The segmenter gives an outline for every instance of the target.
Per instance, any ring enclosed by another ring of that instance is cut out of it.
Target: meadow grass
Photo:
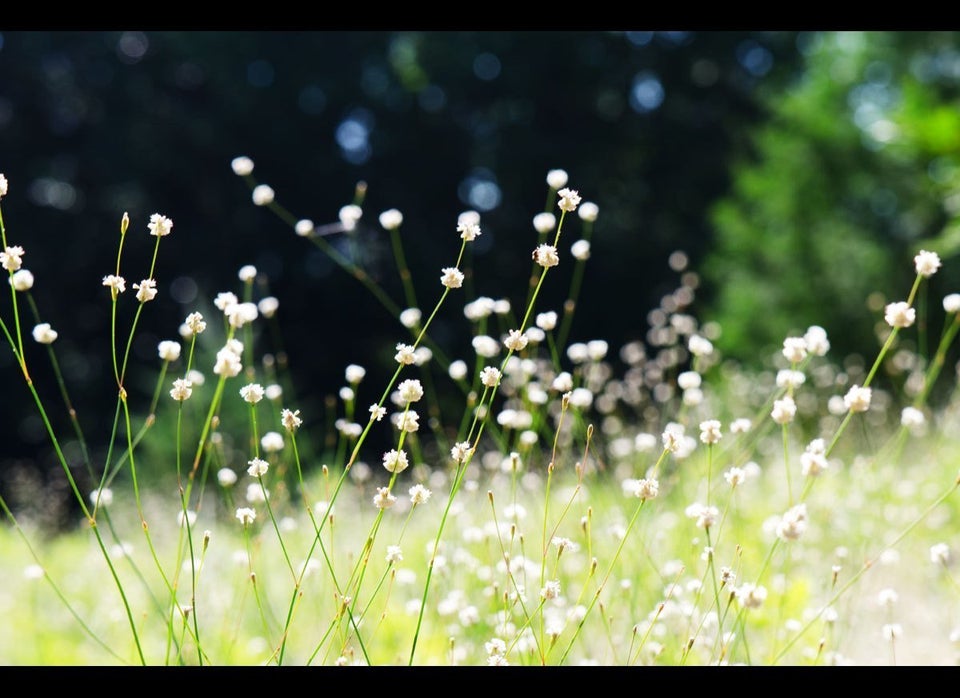
[[[472,242],[482,233],[479,214],[467,211],[450,228],[450,262],[431,283],[413,278],[406,263],[401,212],[392,208],[378,217],[397,264],[403,298],[389,295],[350,253],[349,236],[364,213],[365,184],[340,212],[341,246],[322,229],[284,209],[242,156],[231,163],[258,206],[266,206],[308,244],[316,245],[398,319],[387,385],[371,385],[364,366],[349,364],[327,415],[305,415],[298,405],[294,368],[277,359],[277,300],[252,265],[238,271],[238,285],[185,317],[178,339],[161,342],[153,391],[128,390],[131,375],[156,371],[130,360],[139,320],[158,296],[157,252],[174,221],[157,213],[142,227],[123,214],[112,272],[102,278],[105,303],[111,303],[112,376],[117,397],[112,433],[87,436],[57,362],[55,330],[43,323],[18,237],[0,222],[11,294],[0,323],[82,517],[76,528],[51,535],[35,518],[0,499],[7,523],[0,531],[0,556],[6,576],[0,602],[9,631],[0,636],[0,664],[289,665],[714,665],[953,664],[958,658],[960,611],[955,573],[958,405],[954,389],[934,408],[927,403],[934,385],[956,384],[956,371],[942,375],[960,320],[960,295],[918,304],[942,260],[922,249],[913,260],[917,277],[903,300],[886,304],[869,360],[831,356],[827,331],[817,325],[785,340],[761,371],[724,361],[712,343],[721,329],[692,315],[698,281],[681,252],[670,257],[679,283],[649,314],[645,338],[614,349],[602,337],[575,341],[577,302],[599,209],[568,187],[564,170],[548,172],[546,206],[533,216],[531,272],[500,300],[472,294]],[[475,352],[456,358],[430,338],[430,325],[439,315],[461,318]],[[124,241],[148,232],[157,239],[144,279],[127,289]],[[540,293],[551,282],[565,286],[568,300],[561,308],[541,308]],[[60,403],[42,400],[34,381],[59,387]],[[31,337],[48,350],[42,360],[24,345]],[[390,449],[373,448],[374,435],[390,439]],[[935,342],[922,334],[943,324]]]

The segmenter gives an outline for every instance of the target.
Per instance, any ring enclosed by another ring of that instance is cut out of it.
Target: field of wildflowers
[[[0,222],[10,293],[0,315],[4,336],[22,380],[47,431],[81,516],[75,529],[51,536],[3,499],[0,556],[7,574],[0,604],[11,631],[0,635],[0,664],[214,665],[717,665],[953,664],[960,648],[960,590],[956,578],[958,401],[952,391],[941,404],[929,405],[933,385],[957,380],[946,359],[960,324],[960,294],[930,300],[924,282],[942,266],[935,251],[916,251],[914,285],[877,309],[877,347],[864,347],[864,358],[831,356],[828,328],[812,326],[787,338],[763,371],[748,371],[722,358],[712,343],[723,329],[692,314],[699,279],[679,250],[668,261],[678,283],[649,314],[645,339],[614,348],[602,338],[576,338],[577,302],[600,212],[559,168],[546,174],[547,207],[531,211],[530,273],[498,299],[471,293],[471,244],[483,233],[480,215],[468,210],[449,226],[450,263],[432,279],[413,279],[405,263],[401,210],[379,212],[377,221],[392,244],[404,298],[389,296],[333,236],[348,238],[364,216],[364,184],[340,211],[337,226],[323,228],[286,210],[246,157],[236,157],[230,167],[251,190],[252,205],[267,207],[304,242],[318,247],[397,318],[397,341],[386,349],[392,375],[385,385],[371,385],[366,366],[347,364],[327,415],[308,414],[297,401],[302,394],[276,343],[281,300],[269,294],[268,280],[251,264],[238,270],[238,283],[190,313],[157,347],[157,365],[138,365],[130,353],[141,315],[163,299],[165,269],[157,263],[162,238],[175,233],[174,218],[157,213],[140,222],[123,213],[102,286],[111,310],[110,337],[116,409],[110,434],[87,434],[57,361],[57,333],[34,300],[29,258],[42,252],[20,221]],[[461,318],[474,353],[455,357],[430,336],[439,315]],[[145,270],[126,261],[123,242],[134,234],[155,237],[153,258]],[[542,307],[539,298],[546,283],[568,288],[563,307]],[[62,401],[43,400],[36,384],[57,385]],[[16,183],[0,175],[0,198],[16,195]],[[152,393],[133,390],[144,374],[152,377]],[[106,459],[94,461],[92,443],[106,443]],[[935,342],[915,336],[942,326]]]

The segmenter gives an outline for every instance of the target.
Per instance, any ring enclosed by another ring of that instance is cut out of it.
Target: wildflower
[[[172,230],[173,224],[171,219],[158,213],[155,213],[150,216],[148,227],[151,235],[158,237],[169,235]]]
[[[252,200],[255,205],[260,206],[266,206],[273,202],[275,197],[275,192],[271,187],[265,184],[260,184],[255,187],[252,192]]]
[[[197,335],[203,332],[206,328],[206,324],[201,313],[197,312],[193,312],[188,315],[184,323],[193,335]]]
[[[659,493],[659,482],[654,478],[647,478],[626,482],[623,485],[625,492],[642,500],[652,499],[657,497]]]
[[[588,358],[593,361],[600,361],[604,359],[609,349],[608,341],[600,339],[595,339],[586,343]]]
[[[392,473],[397,473],[401,472],[407,468],[409,464],[407,454],[402,450],[393,449],[384,453],[382,461],[384,469]]]
[[[363,367],[355,364],[349,364],[345,370],[345,378],[347,382],[353,385],[359,384],[365,376],[366,371]]]
[[[134,284],[133,288],[137,290],[136,297],[139,302],[145,303],[154,299],[157,294],[156,281],[152,279],[144,279],[138,284]]]
[[[0,174],[0,198],[6,195],[8,190],[8,182],[6,178],[3,174]]]
[[[248,466],[247,473],[252,477],[260,477],[264,475],[268,472],[269,465],[266,461],[259,458],[255,458],[247,462]]]
[[[395,414],[392,419],[393,423],[399,430],[411,433],[415,432],[419,430],[419,414],[414,410],[407,410],[404,412]]]
[[[338,219],[347,231],[351,231],[355,229],[357,222],[361,219],[363,212],[362,208],[358,205],[354,204],[348,204],[341,207],[338,213]]]
[[[904,328],[909,327],[914,323],[916,316],[915,309],[911,307],[907,302],[893,302],[885,306],[885,320],[891,327],[898,328]]]
[[[397,362],[403,365],[409,365],[413,363],[415,359],[414,354],[414,348],[413,346],[401,343],[397,343],[396,348],[397,352],[394,357]]]
[[[450,363],[448,374],[453,380],[458,381],[462,380],[466,377],[468,370],[467,364],[461,360],[455,360]]]
[[[772,419],[778,424],[785,425],[791,422],[794,418],[796,414],[797,408],[793,398],[788,395],[783,398],[775,401],[771,414]]]
[[[6,271],[14,272],[20,269],[22,265],[22,257],[25,253],[24,249],[20,246],[7,246],[0,255],[0,263]]]
[[[412,379],[402,381],[398,387],[398,391],[403,402],[408,403],[419,401],[423,396],[424,392],[423,388],[419,380]]]
[[[282,397],[283,391],[282,387],[278,384],[274,383],[266,386],[265,391],[265,397],[269,400],[274,401],[278,401]]]
[[[112,297],[124,292],[126,287],[125,279],[121,276],[113,275],[106,275],[102,281],[102,285],[110,288],[111,290]]]
[[[258,482],[252,483],[247,486],[245,497],[248,503],[265,503],[269,497],[269,492]]]
[[[471,242],[475,240],[481,233],[480,227],[477,223],[468,221],[462,221],[458,223],[457,230],[464,241]]]
[[[246,156],[237,156],[231,162],[231,167],[235,174],[239,176],[245,176],[251,174],[254,168],[254,164],[253,160]]]
[[[387,547],[386,560],[387,564],[394,564],[403,560],[403,556],[401,547],[397,545],[391,545]]]
[[[175,361],[180,357],[181,351],[181,346],[179,342],[168,340],[164,340],[158,343],[158,350],[159,358],[164,361],[171,362]]]
[[[920,250],[918,254],[914,257],[915,267],[918,274],[927,278],[937,272],[941,265],[941,261],[937,253],[924,250]]]
[[[800,457],[803,476],[817,477],[830,466],[825,453],[826,448],[824,440],[818,438],[810,442],[803,453]]]
[[[566,185],[568,181],[568,173],[562,169],[552,169],[547,172],[546,181],[551,188],[558,190]]]
[[[292,432],[301,426],[302,420],[299,416],[301,410],[292,411],[288,409],[283,409],[281,413],[281,423],[288,431]]]
[[[724,478],[731,487],[734,488],[743,483],[746,478],[746,471],[739,467],[732,467],[724,474]]]
[[[260,441],[262,450],[268,453],[278,452],[283,449],[284,445],[283,437],[279,432],[273,431],[268,431],[262,436]]]
[[[89,495],[89,501],[95,506],[101,508],[107,507],[111,505],[114,499],[112,490],[105,487],[93,490]]]
[[[855,412],[863,412],[868,410],[870,406],[872,391],[869,387],[861,387],[858,385],[853,385],[844,397],[844,404],[848,411]]]
[[[379,224],[386,230],[393,230],[399,228],[403,220],[403,215],[399,210],[392,208],[381,213],[379,217]]]
[[[244,302],[242,303],[236,303],[226,308],[224,313],[230,325],[235,328],[240,328],[256,319],[259,313],[257,305],[251,302]]]
[[[546,269],[555,266],[559,264],[559,259],[556,247],[545,244],[541,244],[533,251],[533,260],[542,267]]]
[[[533,219],[533,225],[536,231],[541,234],[545,234],[553,230],[556,224],[556,219],[554,214],[549,212],[542,212],[535,215]]]
[[[548,600],[559,598],[561,591],[561,585],[559,580],[551,580],[546,582],[540,593],[541,598]]]
[[[225,347],[217,352],[213,373],[226,377],[234,377],[239,374],[242,369],[242,365],[240,359],[237,354],[228,347]]]
[[[297,235],[303,237],[309,237],[315,231],[315,227],[313,221],[306,219],[302,219],[297,221],[294,226],[294,230]]]
[[[789,337],[784,340],[782,352],[783,355],[791,364],[800,362],[807,356],[806,341],[801,337]]]
[[[419,324],[422,317],[421,311],[417,308],[408,308],[400,312],[399,319],[401,324],[408,328],[415,328]]]
[[[58,338],[58,333],[53,329],[49,323],[39,323],[33,329],[32,334],[35,341],[41,344],[51,344]]]
[[[190,398],[192,394],[192,388],[193,384],[190,380],[182,378],[178,378],[173,381],[173,386],[169,393],[172,399],[182,402]]]
[[[482,384],[488,388],[495,388],[499,383],[502,375],[499,369],[491,366],[487,366],[481,371],[480,378]]]
[[[826,331],[820,326],[814,325],[809,327],[803,337],[806,347],[807,352],[816,356],[823,356],[829,351],[830,343],[828,340]]]
[[[744,418],[737,418],[731,422],[730,427],[729,427],[732,434],[740,434],[748,432],[752,425],[750,419]]]
[[[255,280],[257,273],[257,268],[253,265],[248,264],[241,267],[238,272],[238,278],[245,283],[249,283]]]
[[[549,331],[555,328],[558,318],[557,313],[553,311],[547,311],[549,312],[540,313],[536,316],[535,323],[537,327],[545,331]]]
[[[713,353],[714,348],[711,342],[707,339],[699,335],[695,334],[690,336],[688,343],[688,348],[691,354],[695,356],[708,356]]]
[[[261,299],[257,304],[257,308],[260,314],[267,318],[272,318],[275,314],[279,306],[279,301],[276,297],[268,296]]]
[[[256,518],[256,513],[254,509],[247,507],[241,507],[236,509],[235,516],[241,524],[245,526],[253,524]]]
[[[683,371],[677,377],[677,384],[681,389],[686,390],[698,388],[701,386],[702,380],[701,375],[695,371]]]
[[[932,563],[946,566],[950,560],[951,556],[949,546],[945,543],[938,543],[930,547],[930,559]]]
[[[478,356],[485,358],[491,358],[500,353],[500,345],[495,339],[487,335],[477,335],[470,341]]]
[[[558,207],[565,212],[573,212],[581,202],[581,198],[577,190],[573,190],[568,188],[563,188],[558,191],[559,200],[558,203]]]
[[[236,483],[237,479],[237,475],[232,469],[224,467],[219,469],[217,472],[217,479],[219,484],[224,487],[229,487]]]
[[[471,444],[467,441],[463,441],[455,444],[451,449],[451,456],[457,463],[461,463],[465,461],[473,451]]]
[[[10,285],[18,292],[23,292],[31,289],[34,284],[34,275],[28,270],[21,268],[12,274],[9,280]]]
[[[487,317],[494,311],[495,301],[491,298],[485,296],[481,296],[464,306],[464,314],[467,319],[474,321]]]
[[[700,436],[700,440],[704,443],[710,445],[718,443],[721,439],[722,435],[721,428],[721,424],[719,420],[707,420],[700,424],[701,433]]]
[[[369,411],[371,415],[370,419],[380,422],[386,413],[386,409],[378,404],[373,404],[369,407]]]
[[[504,340],[504,344],[509,351],[520,351],[526,347],[529,339],[517,330],[509,330],[508,337]]]
[[[676,423],[668,423],[662,434],[662,439],[664,450],[675,454],[680,448],[681,442],[684,436],[684,428],[680,425]]]
[[[447,267],[442,269],[441,282],[444,287],[452,289],[461,288],[464,278],[464,274],[458,269],[454,267]]]
[[[599,210],[597,204],[588,201],[581,204],[578,210],[578,214],[581,219],[587,222],[594,222],[598,216]]]
[[[960,293],[951,293],[943,298],[943,307],[946,313],[955,313],[960,312]]]
[[[428,489],[423,485],[418,483],[418,484],[412,486],[408,491],[412,505],[416,506],[427,502],[432,494],[432,491]]]
[[[786,369],[781,369],[776,376],[776,385],[781,388],[787,388],[794,389],[798,388],[805,383],[806,379],[805,374],[801,371]]]
[[[765,587],[746,583],[736,589],[734,593],[736,598],[743,608],[759,608],[767,598],[767,591]]]
[[[374,505],[379,509],[386,509],[392,507],[396,501],[396,497],[390,493],[389,487],[381,487],[377,489],[377,493],[373,498]]]
[[[783,540],[795,540],[799,539],[806,529],[807,512],[806,505],[801,503],[793,507],[786,512],[777,524],[776,532],[778,537]]]
[[[708,529],[715,523],[720,513],[718,509],[714,506],[706,506],[699,503],[694,503],[686,508],[685,512],[688,517],[696,519],[696,525],[701,528]]]
[[[910,406],[903,408],[901,415],[901,425],[909,428],[922,427],[925,422],[925,418],[924,414],[920,409]]]
[[[581,261],[587,261],[590,257],[591,246],[589,241],[581,239],[574,242],[571,247],[571,253],[574,258]]]

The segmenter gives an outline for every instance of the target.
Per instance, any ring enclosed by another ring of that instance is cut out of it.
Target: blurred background
[[[55,346],[85,430],[108,435],[115,404],[108,338],[110,303],[100,278],[113,272],[122,213],[131,217],[124,264],[129,285],[149,263],[153,241],[145,225],[156,211],[174,220],[173,233],[161,243],[156,276],[162,301],[145,307],[133,360],[156,367],[158,340],[174,339],[186,313],[206,308],[219,291],[239,292],[238,269],[253,263],[281,302],[277,320],[304,405],[337,391],[349,362],[389,376],[393,345],[407,336],[395,318],[326,256],[269,211],[252,205],[249,186],[230,170],[232,157],[252,157],[257,181],[269,184],[292,216],[332,224],[361,181],[367,186],[362,225],[355,238],[367,269],[400,303],[403,295],[379,212],[394,207],[403,212],[402,241],[426,311],[435,298],[440,269],[455,262],[457,215],[468,208],[482,214],[472,282],[477,293],[524,304],[535,236],[531,220],[545,205],[547,170],[565,168],[572,188],[600,207],[571,341],[607,340],[613,349],[646,336],[649,314],[679,282],[667,259],[682,250],[700,281],[692,313],[721,327],[715,343],[728,361],[766,363],[788,334],[818,323],[827,329],[836,355],[875,354],[883,302],[904,299],[913,279],[912,256],[921,246],[938,251],[946,262],[924,302],[937,309],[943,294],[960,288],[951,258],[960,244],[960,36],[950,32],[760,32],[756,31],[244,32],[134,31],[13,31],[0,33],[0,168],[11,184],[2,206],[9,244],[23,245],[41,315],[61,334]],[[62,474],[10,351],[0,352],[5,398],[0,405],[0,489],[62,488]],[[469,347],[461,313],[447,309],[432,333],[456,357]],[[560,309],[569,284],[547,288],[539,309]],[[51,379],[38,379],[38,389],[58,404]],[[0,309],[5,322],[12,322],[8,300]],[[149,396],[154,373],[140,387]]]

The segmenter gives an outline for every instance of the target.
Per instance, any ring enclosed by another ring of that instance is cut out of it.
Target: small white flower
[[[412,329],[417,327],[422,317],[422,312],[417,308],[407,308],[400,312],[399,319],[403,326]]]
[[[267,473],[270,465],[265,461],[259,458],[255,458],[247,462],[248,466],[247,473],[252,477],[261,477]]]
[[[378,404],[373,404],[369,407],[369,411],[371,415],[370,419],[378,422],[382,420],[386,413],[386,409]]]
[[[559,598],[561,591],[561,585],[559,580],[548,580],[545,584],[540,593],[541,598],[548,600]]]
[[[930,560],[935,564],[946,566],[950,561],[951,555],[949,546],[945,543],[937,543],[930,547]]]
[[[105,487],[101,489],[96,489],[89,494],[89,502],[96,507],[103,508],[110,506],[114,499],[113,493],[111,489]]]
[[[303,237],[309,237],[314,233],[315,229],[313,221],[308,219],[299,219],[294,226],[294,230],[297,235]]]
[[[249,323],[257,319],[259,312],[257,305],[251,302],[234,303],[225,309],[224,313],[230,325],[235,328],[240,328]]]
[[[694,503],[686,508],[685,512],[687,516],[696,520],[696,525],[701,528],[707,529],[714,525],[720,514],[719,510],[714,506],[706,506],[699,503]]]
[[[519,330],[509,330],[508,337],[504,340],[504,344],[507,349],[511,351],[520,351],[526,347],[528,343],[528,338],[522,334]]]
[[[909,428],[922,427],[925,422],[925,415],[920,409],[910,406],[903,408],[901,415],[901,425]]]
[[[796,415],[797,407],[795,402],[791,396],[786,396],[779,400],[775,400],[771,415],[772,419],[777,423],[783,425],[790,423]]]
[[[670,423],[666,425],[661,437],[664,450],[673,453],[679,452],[684,436],[684,428],[680,425],[676,423]]]
[[[20,246],[6,246],[4,252],[0,252],[0,264],[5,270],[14,272],[20,269],[22,265],[22,257],[25,253],[24,248]],[[106,282],[106,276],[104,285],[108,285]]]
[[[543,268],[548,268],[556,266],[560,263],[556,247],[545,244],[541,244],[533,251],[533,260]]]
[[[735,590],[735,596],[743,608],[759,608],[767,598],[767,591],[765,587],[747,583],[742,585]]]
[[[338,213],[338,219],[347,231],[351,231],[355,229],[358,221],[362,218],[363,212],[362,208],[356,204],[348,204],[341,207]]]
[[[955,313],[960,312],[960,293],[951,293],[943,298],[943,308],[948,313]]]
[[[403,560],[403,556],[401,547],[397,545],[391,545],[387,547],[386,560],[387,564],[394,564]]]
[[[414,350],[413,346],[401,343],[397,343],[396,348],[397,352],[394,357],[397,362],[403,365],[409,365],[414,363],[415,359]]]
[[[558,190],[566,185],[568,181],[568,173],[562,169],[552,169],[547,172],[546,181],[551,188]]]
[[[275,314],[279,306],[279,301],[276,297],[268,296],[261,299],[257,304],[257,308],[260,314],[267,318],[272,318]]]
[[[271,187],[265,184],[260,184],[253,189],[251,197],[254,204],[258,206],[266,206],[273,202],[275,197],[275,192]]]
[[[262,450],[267,453],[272,453],[280,451],[284,448],[284,442],[283,437],[279,432],[273,431],[268,431],[262,436],[260,441]]]
[[[804,384],[806,380],[806,376],[802,371],[787,369],[781,369],[776,376],[776,385],[781,388],[790,388],[794,389],[798,388]]]
[[[393,449],[385,452],[382,459],[383,467],[391,473],[397,473],[401,472],[407,468],[409,464],[407,454],[402,450]]]
[[[154,299],[157,294],[156,281],[152,279],[144,279],[138,284],[133,284],[133,288],[137,290],[136,297],[139,302],[145,303]]]
[[[21,268],[12,274],[9,280],[10,285],[18,292],[23,292],[31,289],[34,284],[34,276],[29,270]]]
[[[700,423],[700,440],[705,444],[711,445],[718,443],[722,439],[721,424],[719,420],[708,420]]]
[[[374,505],[379,509],[386,509],[392,507],[396,501],[396,497],[390,493],[389,487],[379,487],[376,494],[373,499]]]
[[[240,523],[245,526],[253,524],[256,519],[256,513],[254,509],[247,507],[241,507],[236,509],[235,515]]]
[[[292,432],[301,426],[302,420],[299,416],[300,410],[292,411],[288,409],[283,409],[281,413],[281,423],[288,431]]]
[[[155,213],[150,216],[148,227],[151,235],[161,237],[169,235],[172,230],[173,224],[171,219],[158,213]]]
[[[451,457],[458,463],[463,463],[472,452],[473,449],[469,441],[463,441],[455,444],[451,449]]]
[[[533,226],[536,231],[541,234],[545,234],[553,230],[556,224],[556,218],[554,214],[549,212],[542,212],[535,215],[533,219]]]
[[[591,248],[590,242],[581,238],[580,240],[575,241],[571,247],[571,253],[574,258],[581,261],[585,261],[590,258]]]
[[[830,350],[830,343],[827,337],[826,331],[821,326],[813,325],[808,328],[803,338],[806,344],[806,351],[816,356],[824,356]]]
[[[0,198],[6,195],[8,191],[8,182],[6,178],[3,174],[0,174]]]
[[[237,353],[229,346],[225,346],[217,352],[213,372],[217,375],[228,377],[234,377],[239,374],[242,369],[242,363]]]
[[[708,356],[712,354],[714,350],[713,344],[707,339],[699,335],[695,334],[690,336],[688,343],[688,348],[691,354],[695,356]]]
[[[792,364],[801,362],[807,355],[807,344],[805,339],[801,337],[789,337],[784,340],[782,352],[783,356]]]
[[[487,335],[477,335],[471,341],[472,345],[478,356],[485,358],[491,358],[500,353],[500,345],[494,338]]]
[[[801,503],[788,510],[781,518],[776,527],[776,533],[779,538],[783,540],[796,540],[800,538],[806,529],[807,514],[806,505]]]
[[[345,370],[345,380],[352,385],[358,385],[363,379],[365,377],[366,371],[363,367],[355,364],[349,364]]]
[[[844,397],[844,403],[847,409],[852,412],[863,412],[868,410],[870,406],[872,394],[872,390],[868,387],[861,387],[858,385],[853,385],[849,390]]]
[[[451,362],[448,370],[448,374],[453,380],[458,381],[462,380],[467,376],[468,368],[467,363],[459,359]]]
[[[182,402],[190,398],[192,394],[192,390],[193,382],[187,379],[180,378],[173,380],[173,386],[169,393],[172,399]]]
[[[724,473],[724,478],[731,487],[734,488],[743,483],[746,478],[746,471],[739,467],[732,467]]]
[[[114,275],[108,275],[104,277],[103,276],[102,285],[110,288],[112,296],[115,297],[119,294],[124,292],[126,288],[126,281],[122,276]]]
[[[493,388],[500,384],[501,374],[500,370],[492,366],[488,366],[481,371],[480,378],[482,384],[488,388]]]
[[[697,371],[683,371],[677,377],[677,384],[681,389],[686,390],[699,388],[702,383],[702,377]]]
[[[898,328],[903,328],[910,327],[915,322],[916,316],[916,311],[908,303],[900,301],[885,305],[885,320],[891,327]]]
[[[412,506],[417,506],[427,502],[432,494],[432,491],[428,489],[423,485],[418,483],[418,484],[412,486],[408,491],[408,492]]]
[[[171,362],[175,361],[180,357],[181,351],[181,347],[180,343],[172,340],[164,340],[158,343],[158,354],[160,359],[167,362]]]
[[[744,418],[736,418],[730,425],[730,431],[734,434],[740,434],[747,433],[751,428],[752,424],[750,419]]]
[[[555,327],[558,319],[557,312],[552,311],[537,314],[535,322],[539,328],[545,331],[552,331]]]
[[[238,272],[238,278],[245,283],[253,282],[256,278],[257,274],[256,266],[248,264],[241,267]]]
[[[941,265],[941,261],[937,253],[921,249],[914,259],[916,271],[920,275],[927,278],[937,272]]]
[[[563,188],[558,191],[558,195],[559,199],[558,203],[558,207],[565,212],[571,212],[575,210],[581,201],[578,191],[567,188]]]
[[[58,333],[53,329],[49,323],[40,323],[35,326],[32,331],[32,334],[35,341],[41,344],[51,344],[58,338]]]
[[[379,222],[382,227],[387,230],[393,230],[399,228],[403,220],[403,215],[399,210],[392,208],[381,213],[379,217]]]
[[[578,214],[581,219],[588,222],[592,222],[595,221],[598,215],[599,211],[597,204],[588,201],[581,204],[578,210]]]
[[[441,283],[444,287],[452,289],[461,288],[464,278],[464,274],[458,269],[454,267],[447,267],[442,269]]]
[[[198,335],[206,329],[206,323],[203,318],[202,314],[198,312],[189,313],[184,323],[193,335]]]
[[[402,402],[407,403],[417,402],[423,397],[424,391],[421,382],[416,379],[408,379],[401,382],[398,387],[398,391]]]
[[[236,483],[237,479],[236,473],[230,468],[225,467],[219,469],[217,472],[217,479],[219,484],[224,487],[229,487]]]
[[[473,242],[481,233],[480,227],[477,223],[470,221],[460,221],[458,224],[457,229],[462,239],[467,242]]]
[[[419,429],[419,414],[414,410],[407,410],[404,412],[393,415],[392,420],[397,429],[401,431],[405,431],[409,433],[417,432]]]
[[[245,176],[251,174],[254,168],[254,163],[252,159],[246,156],[237,156],[231,162],[231,167],[234,173],[239,176]]]

